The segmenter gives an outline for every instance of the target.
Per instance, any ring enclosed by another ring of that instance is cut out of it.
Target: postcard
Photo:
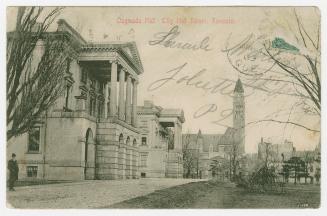
[[[164,7],[144,6],[63,7],[47,6],[7,6],[6,81],[6,128],[7,208],[30,209],[136,209],[273,209],[320,208],[321,158],[321,55],[320,11],[318,7],[218,6],[168,6]]]

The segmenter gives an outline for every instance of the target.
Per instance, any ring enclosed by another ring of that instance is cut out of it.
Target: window
[[[93,113],[93,100],[94,102],[93,98],[90,99],[89,110],[89,114],[92,115]]]
[[[146,173],[141,172],[143,173],[141,173],[141,178],[146,178]]]
[[[147,167],[147,159],[148,155],[146,154],[141,154],[141,167]]]
[[[168,139],[168,149],[170,150],[174,149],[174,137],[173,136],[169,138]]]
[[[85,85],[87,82],[87,73],[86,69],[82,68],[81,71],[81,83],[82,81]]]
[[[142,137],[142,145],[147,145],[147,138],[146,137]]]
[[[101,82],[100,84],[99,91],[100,94],[104,94],[105,87],[105,83]]]
[[[40,140],[40,127],[36,127],[32,128],[29,132],[28,139],[28,152],[39,152]]]
[[[136,147],[137,146],[137,142],[135,138],[133,141],[133,146]]]
[[[93,109],[93,116],[96,116],[96,111],[97,113],[96,107],[96,103],[97,105],[96,99],[94,99],[93,106],[92,111]]]
[[[29,177],[36,178],[37,176],[38,167],[36,166],[27,166],[27,177]]]
[[[122,145],[124,142],[123,134],[120,134],[119,139],[119,145]]]
[[[69,110],[69,103],[70,91],[71,87],[72,86],[68,85],[66,86],[66,90],[65,94],[66,92],[65,97],[65,109],[68,110]]]
[[[92,97],[90,99],[89,110],[89,114],[93,116],[95,116],[96,112],[96,99]]]
[[[102,117],[103,109],[103,103],[104,105],[103,101],[99,101],[98,106],[98,112],[97,114],[99,119],[100,118]]]
[[[67,58],[66,72],[66,73],[70,73],[70,69],[71,59],[69,58]]]
[[[92,79],[91,79],[91,84],[90,85],[92,89],[95,89],[96,85],[96,80]]]
[[[219,152],[219,145],[215,144],[213,146],[213,152]]]

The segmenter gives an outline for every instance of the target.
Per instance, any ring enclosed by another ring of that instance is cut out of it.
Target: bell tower
[[[234,138],[235,144],[239,145],[238,146],[238,150],[239,154],[244,154],[245,152],[245,110],[244,95],[244,91],[242,83],[240,79],[238,79],[235,86],[233,100],[233,127],[235,130]]]

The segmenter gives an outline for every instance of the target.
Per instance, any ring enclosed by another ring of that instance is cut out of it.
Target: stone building
[[[293,156],[295,151],[295,147],[293,147],[293,142],[289,141],[290,140],[285,140],[284,143],[274,143],[265,141],[262,137],[260,143],[258,143],[258,159],[260,160],[264,160],[266,159],[270,161],[280,161],[287,160]]]
[[[154,105],[152,101],[144,101],[144,105],[138,107],[139,127],[141,131],[141,143],[139,148],[140,156],[140,173],[141,177],[159,177],[182,178],[183,176],[182,151],[182,125],[185,121],[183,111],[180,109],[167,109]]]
[[[245,114],[244,91],[241,80],[238,79],[235,86],[234,90],[233,105],[233,110],[232,114],[233,118],[233,127],[227,128],[224,134],[203,134],[200,129],[197,134],[183,134],[183,146],[188,145],[187,149],[188,148],[194,152],[195,158],[193,167],[192,176],[196,176],[200,178],[209,178],[212,176],[212,172],[210,170],[210,165],[215,158],[219,158],[219,160],[229,160],[232,151],[239,156],[244,155],[245,151]],[[184,169],[184,174],[188,171]]]
[[[59,20],[57,31],[48,34],[62,34],[68,40],[75,51],[68,59],[69,63],[65,75],[65,92],[29,132],[13,139],[7,144],[7,159],[12,153],[16,153],[20,170],[18,179],[78,180],[87,179],[128,179],[140,177],[138,168],[140,137],[140,131],[137,126],[137,90],[139,75],[143,73],[143,68],[135,42],[119,42],[98,44],[86,42],[79,33],[74,30],[65,20]],[[37,47],[42,52],[42,40]]]
[[[309,179],[311,183],[316,182],[314,183],[319,183],[320,179],[320,171],[321,167],[320,160],[321,162],[320,155],[320,143],[316,146],[315,150],[297,151],[293,145],[293,141],[286,140],[282,143],[274,143],[267,141],[265,141],[262,137],[261,140],[258,144],[258,164],[262,164],[267,163],[268,166],[273,166],[278,174],[282,175],[284,162],[286,162],[293,158],[297,158],[305,163],[305,168],[308,175],[306,179]],[[291,178],[286,181],[290,182],[295,182],[294,176],[294,172],[290,172],[290,176]],[[303,177],[298,179],[298,183],[303,183],[307,180]]]

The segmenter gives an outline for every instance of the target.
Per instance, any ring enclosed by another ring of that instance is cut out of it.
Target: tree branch
[[[284,124],[289,124],[297,126],[305,129],[311,131],[316,132],[320,132],[320,130],[318,130],[312,129],[301,124],[295,122],[289,121],[282,121],[271,119],[264,119],[262,120],[253,121],[248,123],[247,124],[247,125],[259,123],[264,122],[272,122]]]

